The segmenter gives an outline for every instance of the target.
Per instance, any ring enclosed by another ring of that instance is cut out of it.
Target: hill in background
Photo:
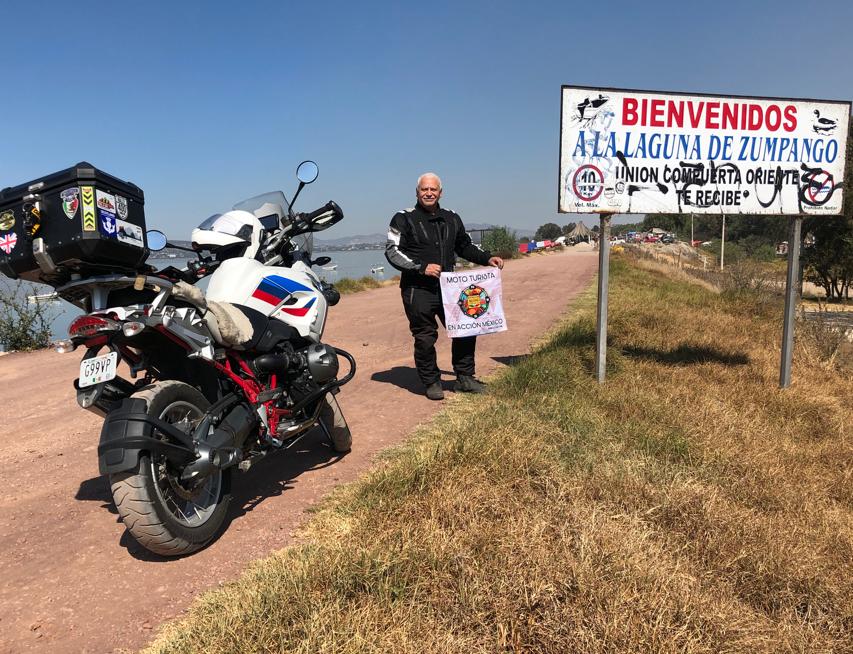
[[[357,235],[332,239],[323,239],[315,237],[314,241],[316,249],[321,250],[331,250],[343,248],[355,248],[358,246],[384,246],[386,239],[386,232],[361,235]],[[466,223],[466,229],[470,232],[476,230],[490,229],[496,227],[495,225],[482,223]],[[532,237],[535,232],[531,230],[522,229],[518,229],[510,227],[509,229],[515,232],[518,238]]]

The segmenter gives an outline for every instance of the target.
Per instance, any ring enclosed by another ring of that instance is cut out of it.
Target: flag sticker
[[[17,235],[13,232],[11,233],[0,237],[0,247],[7,255],[10,254],[15,247],[17,243]]]

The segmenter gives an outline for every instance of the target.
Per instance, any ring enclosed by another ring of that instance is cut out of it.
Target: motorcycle
[[[57,294],[87,311],[70,323],[69,338],[57,344],[58,352],[86,349],[75,385],[79,405],[104,418],[98,452],[100,473],[108,475],[115,505],[128,531],[144,547],[157,555],[176,556],[191,553],[210,543],[225,522],[231,497],[231,476],[235,470],[248,471],[254,462],[274,451],[287,449],[318,425],[337,454],[351,448],[351,433],[334,395],[355,375],[356,363],[348,352],[321,342],[329,307],[337,304],[340,295],[311,269],[329,263],[328,256],[311,260],[313,233],[329,228],[344,218],[334,201],[310,213],[295,213],[283,193],[277,191],[243,201],[225,214],[212,217],[193,232],[193,259],[183,268],[147,269],[134,276],[126,273],[74,279],[56,289]],[[297,170],[298,193],[318,177],[317,164],[304,161]],[[149,231],[146,238],[151,251],[173,246],[162,232]],[[340,376],[339,359],[347,360],[350,370]],[[118,363],[126,364],[130,380],[119,375]],[[197,283],[206,277],[209,283],[205,293]]]

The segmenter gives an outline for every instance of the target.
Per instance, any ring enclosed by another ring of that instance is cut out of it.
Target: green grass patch
[[[849,651],[853,626],[853,494],[850,489],[853,380],[822,364],[807,342],[797,343],[794,386],[784,392],[777,388],[781,306],[750,307],[749,294],[720,294],[637,267],[617,256],[612,263],[607,383],[594,382],[594,297],[590,292],[537,350],[496,377],[487,396],[459,398],[358,482],[336,492],[314,516],[303,535],[307,544],[291,547],[253,565],[241,579],[197,600],[185,620],[167,626],[149,652],[813,652]]]

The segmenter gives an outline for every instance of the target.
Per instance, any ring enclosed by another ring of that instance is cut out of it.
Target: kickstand
[[[329,430],[324,423],[322,419],[318,419],[317,423],[319,424],[326,436],[330,444],[334,445],[331,434]]]

